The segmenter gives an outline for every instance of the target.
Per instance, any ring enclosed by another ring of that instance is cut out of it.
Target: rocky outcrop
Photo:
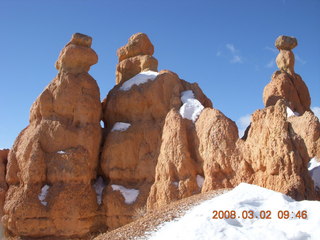
[[[182,106],[181,97],[181,92],[191,89],[199,100],[206,106],[212,106],[211,102],[202,92],[198,85],[188,83],[180,79],[175,73],[168,71],[155,72],[156,68],[145,67],[138,67],[133,72],[131,67],[119,68],[125,64],[131,63],[138,59],[150,58],[154,51],[153,45],[145,34],[137,33],[130,38],[127,45],[118,50],[119,62],[116,73],[121,73],[121,80],[117,80],[117,85],[109,92],[107,97],[103,102],[103,118],[106,128],[106,136],[101,156],[101,166],[104,176],[110,181],[103,198],[107,217],[106,222],[109,228],[113,229],[132,221],[135,214],[145,208],[150,189],[155,177],[155,170],[160,150],[163,128],[166,117],[172,108],[178,110]],[[138,191],[136,199],[129,204],[124,193],[119,192],[117,185],[130,192]],[[126,126],[122,128],[117,126]]]
[[[295,133],[288,120],[285,101],[281,100],[274,105],[261,110],[256,111],[252,116],[251,126],[246,141],[239,140],[238,145],[239,150],[243,163],[244,169],[251,171],[252,175],[246,182],[254,184],[287,194],[297,200],[312,199],[316,199],[313,183],[307,169],[309,160],[310,160],[306,146],[302,138]],[[240,174],[241,170],[235,172],[241,176],[244,173]]]
[[[118,50],[119,63],[117,67],[116,84],[103,101],[101,107],[99,89],[95,81],[88,73],[90,66],[98,61],[97,55],[91,48],[91,38],[81,34],[74,34],[71,40],[61,52],[56,64],[59,73],[40,95],[31,107],[29,126],[19,134],[6,160],[6,152],[0,152],[0,177],[6,175],[6,179],[0,179],[0,207],[4,204],[2,220],[9,236],[36,239],[88,239],[94,232],[113,229],[131,222],[135,217],[176,200],[202,192],[226,188],[232,188],[243,182],[254,184],[284,193],[298,200],[319,198],[306,168],[310,158],[320,155],[320,123],[310,110],[310,98],[308,90],[300,76],[294,73],[294,57],[291,51],[297,44],[296,38],[281,36],[276,41],[276,46],[280,51],[277,61],[279,69],[264,90],[264,100],[266,107],[253,113],[244,137],[239,139],[237,125],[220,111],[214,108],[197,84],[191,84],[179,78],[178,74],[165,70],[157,72],[157,60],[153,58],[154,48],[146,34],[139,33],[132,36],[126,45]],[[100,125],[101,118],[104,122],[103,137]]]
[[[3,215],[3,209],[5,198],[5,194],[7,190],[7,184],[5,178],[6,172],[7,158],[9,151],[8,149],[4,149],[0,150],[0,220]]]
[[[276,104],[279,99],[283,99],[291,110],[300,114],[301,115],[306,111],[310,111],[310,107],[311,101],[309,92],[307,87],[302,79],[299,75],[294,72],[294,61],[295,61],[293,52],[291,51],[297,44],[297,40],[294,38],[285,36],[281,36],[277,38],[275,45],[280,51],[276,59],[277,66],[281,71],[277,71],[273,74],[271,82],[265,87],[263,95],[263,100],[266,107],[271,106]]]
[[[179,110],[181,104],[181,92],[188,90],[192,90],[199,99],[207,106],[211,106],[211,102],[205,96],[197,85],[188,83],[180,79],[176,74],[169,71],[162,71],[156,74],[155,78],[139,85],[133,85],[129,90],[123,90],[123,84],[116,85],[109,93],[103,104],[104,120],[107,132],[101,157],[101,167],[106,178],[110,180],[107,192],[104,195],[104,200],[108,227],[115,228],[132,221],[133,217],[138,210],[145,208],[151,185],[153,184],[155,175],[155,170],[158,159],[161,143],[161,137],[166,116],[171,109]],[[126,203],[126,197],[116,190],[112,189],[112,185],[121,186],[127,189],[137,190],[139,193],[135,201],[130,204]],[[119,129],[115,126],[120,123],[127,124],[127,129]],[[132,81],[132,79],[125,83]]]
[[[118,49],[117,53],[119,60],[116,71],[116,85],[124,82],[141,72],[149,70],[154,71],[158,71],[157,66],[158,68],[158,61],[152,56],[154,52],[154,47],[150,41],[147,35],[143,33],[137,33],[130,37],[128,43],[124,46]]]
[[[87,72],[91,65],[95,64],[98,59],[96,53],[91,48],[91,37],[80,34],[74,34],[71,40],[61,52],[56,65],[59,73],[40,95],[31,107],[29,126],[20,133],[10,151],[8,159],[6,180],[9,186],[5,201],[3,222],[7,232],[13,236],[25,236],[37,238],[48,237],[56,237],[69,239],[73,237],[81,237],[93,231],[96,226],[96,222],[98,205],[95,190],[92,184],[96,176],[101,136],[100,120],[101,116],[101,107],[99,89],[96,82]]]
[[[172,111],[167,116],[162,135],[162,141],[156,169],[155,181],[151,189],[148,201],[148,209],[151,210],[175,200],[194,194],[200,191],[205,192],[212,190],[224,188],[233,188],[243,181],[278,191],[286,194],[298,200],[307,199],[316,199],[313,182],[308,173],[307,166],[311,156],[316,155],[317,141],[320,133],[317,118],[308,110],[310,106],[310,99],[307,87],[296,73],[292,79],[292,72],[283,70],[276,72],[270,84],[265,88],[264,96],[275,101],[265,108],[257,111],[252,115],[251,123],[246,135],[243,139],[239,139],[237,126],[221,112],[213,108],[207,108],[202,111],[197,121],[193,124],[188,120],[183,120],[177,112]],[[287,51],[295,45],[294,40],[280,37],[276,42],[276,46]],[[288,117],[288,107],[299,113],[304,113],[303,117]]]
[[[308,111],[301,116],[293,116],[289,118],[288,119],[294,132],[300,136],[303,139],[308,151],[308,154],[310,159],[316,156],[319,160],[320,158],[320,124],[318,119],[312,112]]]

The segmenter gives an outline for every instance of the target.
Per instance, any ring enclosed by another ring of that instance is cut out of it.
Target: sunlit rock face
[[[91,46],[91,37],[81,34],[74,34],[71,40],[62,50],[56,64],[58,74],[39,96],[31,107],[29,126],[20,133],[10,151],[8,158],[6,180],[8,187],[4,208],[4,215],[2,220],[8,234],[14,236],[43,237],[52,236],[59,237],[84,236],[92,231],[96,224],[97,211],[98,207],[96,196],[92,183],[96,177],[101,137],[100,121],[101,117],[101,107],[99,89],[96,82],[88,73],[91,65],[97,63],[98,58]]]

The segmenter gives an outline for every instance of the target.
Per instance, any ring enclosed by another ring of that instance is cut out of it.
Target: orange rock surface
[[[291,110],[300,114],[301,115],[306,111],[310,111],[311,98],[308,89],[306,85],[300,76],[294,72],[294,53],[290,50],[297,45],[297,40],[294,38],[285,36],[281,36],[277,38],[275,45],[280,51],[276,59],[277,66],[281,71],[276,71],[273,75],[270,83],[264,88],[263,97],[263,101],[266,107],[270,106],[275,105],[278,100],[281,99],[285,100],[287,105]]]
[[[154,47],[150,41],[147,35],[143,33],[138,33],[133,35],[129,38],[128,43],[124,46],[118,49],[117,53],[119,60],[116,71],[116,84],[122,83],[133,77],[139,73],[143,71],[151,70],[152,71],[157,71],[158,63],[157,59],[152,56],[154,52]]]
[[[177,74],[167,70],[157,71],[158,61],[153,57],[154,48],[146,34],[139,33],[132,36],[126,45],[117,50],[119,61],[116,74],[116,84],[101,104],[99,89],[96,82],[87,72],[99,59],[91,47],[92,38],[82,34],[74,34],[71,40],[61,52],[56,64],[59,73],[40,95],[31,107],[29,126],[20,133],[6,159],[7,151],[0,151],[0,176],[7,175],[0,180],[0,204],[3,223],[7,233],[13,237],[45,239],[87,239],[98,231],[111,230],[128,223],[145,212],[164,206],[170,202],[202,192],[225,188],[232,188],[243,182],[254,184],[284,193],[296,199],[320,199],[307,168],[309,160],[315,156],[320,157],[320,122],[309,109],[311,101],[308,89],[301,77],[294,72],[294,57],[291,51],[297,44],[296,38],[282,36],[278,38],[275,45],[280,51],[276,61],[280,70],[274,73],[271,82],[264,88],[263,99],[266,107],[253,113],[245,135],[240,140],[235,122],[213,107],[211,102],[196,83],[191,84],[179,78]],[[102,118],[105,128],[101,130],[100,123]],[[288,109],[293,111],[292,116],[288,115]]]
[[[6,173],[7,158],[9,151],[8,149],[2,149],[4,150],[0,150],[0,219],[3,215],[3,208],[5,199],[5,195],[7,190],[7,185],[5,177]]]
[[[51,236],[65,238],[77,236],[83,236],[91,232],[95,225],[98,206],[94,189],[92,183],[95,178],[98,165],[99,148],[101,139],[101,129],[100,125],[101,113],[101,106],[98,87],[96,82],[87,72],[92,64],[97,63],[97,55],[91,48],[91,38],[81,34],[74,34],[71,40],[62,51],[56,64],[59,73],[40,95],[31,107],[29,126],[20,133],[9,153],[6,179],[9,187],[6,196],[2,221],[8,233],[13,236],[44,237]]]

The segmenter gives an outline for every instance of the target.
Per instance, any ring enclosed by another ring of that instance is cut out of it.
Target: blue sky
[[[93,48],[99,56],[99,62],[91,68],[90,73],[99,83],[102,100],[115,83],[116,50],[127,42],[128,37],[137,32],[146,32],[156,48],[154,56],[159,60],[159,69],[168,69],[177,73],[181,78],[191,82],[197,82],[216,108],[235,121],[241,122],[246,115],[253,113],[256,109],[263,108],[262,97],[263,88],[270,81],[272,73],[277,69],[274,63],[277,52],[273,44],[277,36],[286,35],[298,37],[298,45],[294,50],[296,58],[296,72],[301,75],[309,88],[312,99],[312,106],[320,106],[319,86],[320,80],[320,0],[219,0],[193,0],[178,1],[160,0],[119,0],[115,1],[103,0],[57,0],[53,1],[33,0],[0,0],[0,27],[1,31],[0,44],[1,87],[0,102],[1,117],[0,124],[0,148],[10,148],[19,132],[28,125],[29,111],[33,102],[57,73],[54,64],[61,50],[75,31],[93,36]]]

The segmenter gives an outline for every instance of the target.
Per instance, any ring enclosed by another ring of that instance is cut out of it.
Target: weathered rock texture
[[[275,73],[271,82],[265,89],[264,94],[267,104],[265,109],[257,110],[252,116],[251,124],[244,139],[239,139],[237,125],[219,111],[211,108],[204,109],[194,125],[190,121],[182,119],[177,112],[171,111],[167,116],[162,135],[162,141],[155,174],[155,181],[150,192],[147,205],[149,210],[166,204],[172,201],[191,195],[200,191],[204,192],[215,189],[236,187],[240,182],[246,182],[279,191],[299,200],[317,198],[312,180],[309,175],[307,167],[310,158],[318,154],[320,133],[318,120],[310,111],[310,98],[308,90],[301,78],[296,74],[289,73],[284,70]],[[287,52],[296,45],[292,39],[280,38],[276,44],[280,49],[285,48]],[[296,112],[304,115],[300,117],[296,116],[287,118],[287,105]],[[203,185],[196,182],[200,177],[204,177]]]
[[[9,151],[8,149],[2,149],[4,150],[0,150],[0,219],[3,215],[3,209],[5,198],[5,194],[7,190],[7,184],[5,178],[6,172],[7,158]]]
[[[246,140],[238,139],[238,130],[234,122],[227,118],[219,110],[208,108],[204,109],[193,127],[187,127],[186,122],[175,111],[168,114],[162,136],[161,148],[156,169],[155,182],[152,186],[148,200],[148,209],[152,209],[184,197],[192,195],[200,191],[205,192],[212,190],[224,188],[232,188],[243,182],[254,184],[284,193],[298,200],[307,199],[316,199],[313,183],[308,173],[307,166],[310,159],[304,140],[295,132],[287,118],[286,106],[283,100],[279,100],[276,105],[255,112],[252,116],[252,121]],[[197,185],[196,176],[204,177],[203,186]]]
[[[235,123],[218,110],[213,108],[211,102],[196,84],[191,84],[179,78],[177,74],[166,70],[151,74],[156,77],[138,85],[134,85],[124,91],[123,85],[138,73],[148,70],[157,71],[157,61],[152,56],[154,48],[146,34],[139,33],[132,36],[126,45],[118,50],[117,84],[108,94],[101,107],[99,89],[95,81],[87,72],[91,66],[97,62],[97,56],[91,48],[91,37],[76,33],[62,51],[56,64],[59,73],[33,104],[30,114],[30,125],[20,133],[9,153],[8,162],[0,156],[0,173],[7,172],[5,181],[0,178],[0,205],[6,190],[3,221],[7,234],[40,239],[58,239],[87,238],[95,232],[106,228],[110,230],[131,222],[135,216],[197,193],[224,188],[232,188],[243,182],[251,183],[287,194],[296,199],[320,199],[306,167],[311,157],[320,156],[320,123],[310,110],[310,98],[308,90],[300,76],[294,73],[294,57],[291,51],[297,44],[296,39],[282,36],[276,40],[276,46],[280,51],[277,61],[280,70],[275,73],[264,91],[264,100],[266,107],[252,114],[251,123],[242,139],[238,135],[238,129]],[[198,118],[187,118],[183,111],[191,111],[196,105],[201,108]],[[102,117],[105,126],[103,138],[99,122]],[[298,116],[288,116],[287,107],[292,109]]]
[[[116,74],[116,84],[120,84],[136,75],[141,72],[149,70],[153,71],[157,71],[158,63],[157,59],[152,56],[154,52],[154,47],[150,41],[147,35],[143,33],[137,33],[130,37],[128,43],[124,46],[118,49],[117,53],[119,60],[117,67]]]
[[[309,158],[312,158],[316,156],[319,160],[320,158],[320,125],[319,120],[312,112],[308,111],[301,116],[294,116],[289,118],[288,120],[290,123],[295,133],[296,133],[301,137],[302,137],[307,148],[308,152]]]
[[[161,71],[157,77],[153,80],[138,86],[134,85],[130,90],[125,91],[120,90],[121,84],[115,86],[109,93],[103,104],[104,120],[107,130],[107,134],[102,151],[101,160],[101,166],[106,178],[110,180],[109,185],[120,185],[130,189],[135,189],[140,191],[137,199],[134,203],[129,205],[125,203],[125,200],[118,191],[114,191],[109,187],[107,192],[104,195],[104,205],[106,209],[107,221],[108,227],[115,228],[125,224],[133,220],[132,218],[139,209],[144,208],[149,194],[150,188],[154,181],[155,171],[155,167],[157,163],[161,142],[162,131],[165,119],[168,113],[172,109],[179,109],[182,103],[180,97],[182,91],[188,90],[192,90],[203,105],[210,107],[211,103],[209,99],[205,97],[197,84],[191,84],[182,80],[175,74],[169,71]],[[125,131],[112,131],[112,128],[116,122],[124,122],[132,125]]]
[[[294,72],[294,55],[291,50],[297,45],[297,40],[294,38],[285,36],[281,36],[277,38],[275,45],[280,51],[276,59],[276,63],[280,71],[277,71],[273,74],[271,82],[265,87],[263,95],[263,100],[266,107],[271,106],[276,104],[279,99],[284,99],[286,103],[293,111],[298,113],[302,115],[306,111],[310,111],[310,107],[311,101],[309,92],[307,87],[302,79],[299,75]]]
[[[94,189],[92,183],[95,178],[98,165],[99,148],[101,139],[101,129],[100,125],[101,113],[101,107],[99,89],[96,82],[87,72],[91,65],[95,64],[98,59],[96,53],[91,48],[91,38],[81,34],[74,34],[71,40],[62,51],[56,64],[59,73],[40,95],[31,107],[29,126],[20,133],[10,151],[8,159],[6,180],[9,186],[5,201],[3,222],[8,234],[15,236],[25,236],[37,238],[46,237],[57,237],[69,239],[84,236],[93,231],[96,225],[97,212],[98,206]]]

